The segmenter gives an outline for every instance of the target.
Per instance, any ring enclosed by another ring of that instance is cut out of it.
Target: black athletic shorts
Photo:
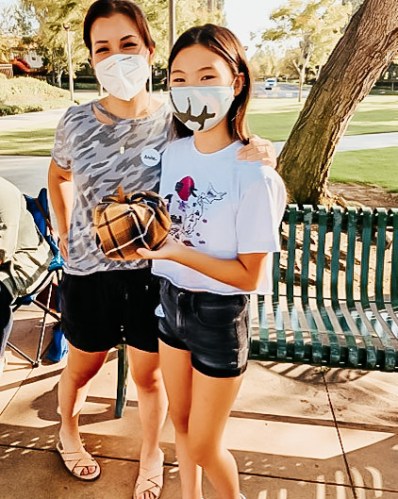
[[[165,343],[174,348],[190,351],[193,367],[203,374],[213,377],[225,378],[238,376],[246,370],[249,350],[249,301],[247,295],[222,295],[204,292],[192,292],[176,287],[167,280],[160,278],[160,293],[162,309],[159,325],[159,338]]]
[[[154,312],[159,303],[159,291],[158,278],[152,275],[150,268],[144,269],[99,272],[84,276],[78,276],[65,273],[61,284],[61,301],[62,325],[66,338],[74,347],[87,352],[105,351],[121,343],[125,343],[138,349],[148,352],[158,352],[158,320]]]

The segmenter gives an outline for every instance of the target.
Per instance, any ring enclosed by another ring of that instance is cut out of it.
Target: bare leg
[[[67,364],[61,375],[58,390],[59,407],[61,416],[61,426],[59,434],[63,449],[67,452],[74,452],[80,449],[81,443],[78,424],[79,420],[79,415],[87,396],[91,380],[99,370],[105,361],[108,351],[100,352],[90,353],[79,350],[69,344],[69,348]],[[95,472],[95,467],[83,467],[80,473],[82,475],[88,475]]]
[[[163,461],[163,455],[159,448],[160,433],[166,417],[167,411],[167,399],[159,364],[159,355],[156,353],[150,353],[142,351],[132,347],[128,347],[128,354],[130,367],[132,376],[137,387],[138,397],[139,414],[142,428],[143,440],[140,455],[140,470],[149,470],[162,465]],[[139,499],[152,499],[154,494],[146,493],[139,497]]]
[[[191,458],[198,464],[202,466],[220,499],[239,499],[239,482],[237,466],[232,454],[222,445],[223,434],[232,406],[240,387],[243,376],[232,378],[215,378],[204,375],[193,369],[192,390],[192,398],[189,421],[188,438],[188,445]]]
[[[189,454],[188,445],[188,427],[191,404],[192,388],[192,375],[191,356],[190,352],[173,348],[160,341],[160,349],[161,365],[170,404],[169,412],[175,428],[176,434],[176,448],[179,466],[181,481],[181,499],[201,499],[202,495],[201,481],[202,477],[202,473],[200,467],[196,465]]]

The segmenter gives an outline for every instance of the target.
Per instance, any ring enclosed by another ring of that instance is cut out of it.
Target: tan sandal
[[[86,451],[82,445],[79,451],[69,452],[64,451],[61,442],[56,443],[56,448],[60,455],[63,461],[66,468],[74,477],[84,481],[93,481],[99,478],[101,471],[100,467],[97,461]],[[93,473],[86,475],[82,475],[77,472],[75,468],[86,468],[89,467],[96,467],[96,469]]]
[[[136,499],[146,492],[152,494],[153,498],[158,499],[161,494],[163,486],[163,473],[164,471],[163,464],[159,466],[150,470],[148,470],[141,468],[139,475],[136,482],[134,492],[133,499]]]

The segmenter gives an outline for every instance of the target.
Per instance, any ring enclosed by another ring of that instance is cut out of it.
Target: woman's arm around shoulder
[[[246,161],[255,162],[260,162],[264,165],[270,166],[275,169],[277,165],[277,157],[275,149],[271,141],[260,137],[254,134],[250,139],[248,144],[242,147],[238,150],[237,159]]]

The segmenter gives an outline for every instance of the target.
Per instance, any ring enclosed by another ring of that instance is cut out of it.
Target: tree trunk
[[[398,49],[398,12],[396,0],[366,0],[353,17],[346,30],[322,70],[279,157],[278,170],[286,182],[292,201],[316,205],[320,203],[329,204],[327,185],[330,167],[337,143],[344,133],[357,106],[370,91],[380,75],[393,58]]]
[[[302,98],[303,89],[305,78],[305,69],[304,67],[300,70],[299,75],[299,81],[298,98],[298,102],[300,102],[301,104]]]
[[[298,63],[295,62],[297,61],[293,61],[293,65],[295,66],[299,79],[298,86],[298,102],[302,102],[302,94],[305,77],[306,68],[304,65],[300,67]]]
[[[57,85],[60,89],[62,86],[62,78],[63,70],[59,70],[56,73],[56,77]]]

